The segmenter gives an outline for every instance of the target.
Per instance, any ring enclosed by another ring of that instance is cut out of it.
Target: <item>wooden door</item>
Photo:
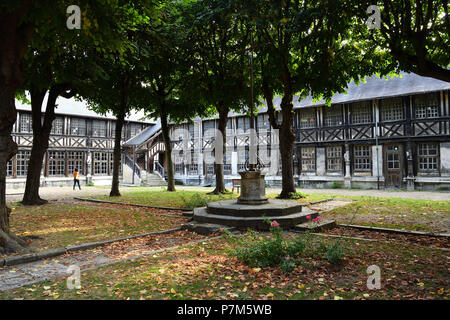
[[[402,145],[398,144],[390,144],[384,146],[384,157],[385,179],[385,188],[401,188],[403,181],[403,150]]]

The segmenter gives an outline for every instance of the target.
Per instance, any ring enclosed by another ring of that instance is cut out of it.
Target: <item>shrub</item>
[[[329,244],[323,241],[324,239],[319,240],[311,239],[311,235],[307,233],[293,240],[285,240],[283,236],[282,230],[276,221],[266,221],[271,225],[270,229],[271,233],[271,237],[257,237],[254,231],[250,231],[248,235],[239,240],[229,232],[223,231],[228,241],[233,243],[234,249],[230,249],[230,254],[234,256],[251,267],[259,267],[261,268],[275,266],[279,266],[283,272],[288,273],[295,269],[298,264],[308,264],[303,260],[306,256],[324,259],[332,264],[336,264],[342,261],[345,255],[345,248],[339,240]]]
[[[332,264],[338,264],[342,262],[345,256],[346,252],[345,248],[342,244],[341,241],[337,240],[327,247],[324,257],[327,260]]]
[[[181,194],[180,196],[185,204],[186,208],[188,208],[192,209],[198,207],[202,207],[206,206],[207,202],[207,199],[198,193],[195,193],[192,197],[188,198],[189,197],[185,197]]]

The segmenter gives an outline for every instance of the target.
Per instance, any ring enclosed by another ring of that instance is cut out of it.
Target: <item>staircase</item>
[[[123,184],[131,184],[139,186],[166,186],[167,182],[159,172],[155,171],[154,173],[150,173],[143,169],[137,164],[135,164],[134,169],[134,184],[133,181],[133,162],[130,157],[126,156],[125,158],[125,162],[123,165]]]
[[[143,172],[143,176],[141,180],[141,186],[167,186],[167,182],[157,173],[150,173],[145,171],[141,171],[141,175]]]

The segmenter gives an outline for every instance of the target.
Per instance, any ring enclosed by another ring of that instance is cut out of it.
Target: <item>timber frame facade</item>
[[[57,114],[52,126],[48,150],[45,155],[41,175],[41,186],[54,186],[71,185],[73,181],[72,173],[75,168],[79,170],[82,183],[93,183],[97,185],[110,185],[112,177],[115,119],[99,116],[95,117],[91,116],[61,114]],[[18,145],[18,153],[7,163],[7,188],[13,188],[24,187],[33,140],[31,111],[19,109],[16,122],[14,126],[12,135],[14,140]],[[144,122],[126,120],[123,130],[122,140],[125,141],[138,134],[144,129],[152,124]],[[126,155],[123,154],[122,159],[124,164]]]

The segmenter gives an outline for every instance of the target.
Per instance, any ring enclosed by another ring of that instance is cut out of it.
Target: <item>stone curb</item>
[[[138,235],[130,236],[97,242],[86,243],[78,245],[70,246],[62,248],[54,249],[36,253],[13,256],[8,258],[0,259],[0,266],[12,266],[46,259],[58,256],[70,252],[82,250],[87,250],[106,245],[112,243],[127,240],[158,234],[166,234],[174,232],[183,230],[181,227],[177,228],[161,231],[147,233]]]
[[[337,199],[335,198],[330,198],[326,199],[315,201],[310,202],[306,204],[305,205],[305,206],[312,205],[325,202],[331,201]]]
[[[106,200],[91,199],[78,197],[74,197],[75,200],[85,201],[87,202],[106,203],[111,204],[126,205],[140,207],[157,209],[170,210],[190,211],[192,211],[192,209],[186,208],[181,208],[165,207],[153,206],[138,204],[127,203],[119,202],[106,201]]]
[[[356,228],[354,229],[367,230],[376,231],[390,233],[411,234],[410,235],[430,236],[439,237],[450,237],[450,234],[446,233],[435,233],[425,232],[415,231],[403,230],[387,228],[372,227],[368,226],[354,225],[341,224],[337,224],[337,227]]]

